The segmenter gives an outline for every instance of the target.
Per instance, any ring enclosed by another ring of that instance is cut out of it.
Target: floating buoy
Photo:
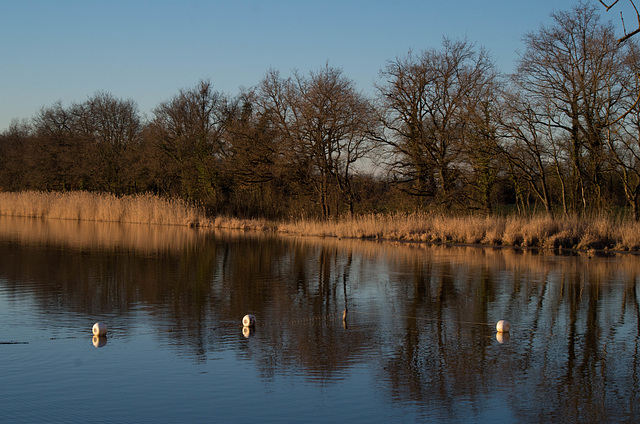
[[[242,323],[244,327],[251,327],[255,326],[256,322],[256,317],[250,314],[248,314],[244,316],[242,320]]]
[[[95,347],[100,348],[106,345],[107,341],[107,337],[105,336],[100,336],[94,335],[92,339],[92,342]]]
[[[499,334],[500,333],[508,333],[510,330],[510,323],[506,320],[501,320],[497,322],[496,329]]]
[[[93,325],[92,331],[95,336],[102,336],[106,335],[107,331],[107,326],[103,323],[98,322]]]

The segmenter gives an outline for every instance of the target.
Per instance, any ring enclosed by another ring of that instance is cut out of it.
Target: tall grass
[[[110,194],[99,194],[88,192],[35,192],[30,191],[16,193],[0,192],[0,215],[19,217],[113,222],[199,226],[208,224],[204,212],[177,199],[166,199],[148,194],[118,197]]]
[[[0,192],[0,216],[24,217],[35,218],[128,223],[162,225],[185,225],[195,227],[210,227],[249,230],[273,230],[273,225],[264,220],[243,220],[231,217],[221,217],[209,218],[202,209],[194,207],[179,199],[168,199],[149,194],[117,197],[111,194],[101,194],[81,191],[71,192],[44,192],[27,191],[23,192]]]
[[[449,217],[424,213],[387,214],[389,215],[372,214],[332,221],[295,220],[278,225],[278,231],[299,235],[330,236],[344,238],[370,238],[384,240],[395,240],[417,242],[493,245],[542,248],[549,249],[585,249],[636,251],[640,250],[640,224],[636,222],[613,220],[603,216],[599,217],[585,218],[570,217],[556,218],[548,216],[523,217],[515,216],[465,216]]]

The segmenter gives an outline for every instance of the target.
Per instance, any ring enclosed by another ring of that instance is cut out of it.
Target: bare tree
[[[519,61],[514,83],[528,104],[535,112],[535,118],[553,131],[553,140],[563,142],[555,152],[567,158],[570,171],[570,192],[574,211],[602,207],[604,199],[602,188],[607,165],[605,130],[625,94],[618,66],[622,59],[621,47],[615,43],[614,30],[611,24],[600,24],[594,5],[580,4],[567,12],[556,12],[552,14],[553,26],[543,26],[538,32],[528,34],[524,37],[526,49]]]
[[[283,147],[286,141],[276,122],[271,121],[271,115],[263,113],[259,105],[255,89],[245,90],[236,98],[229,102],[227,123],[225,133],[225,154],[223,160],[225,170],[230,176],[233,186],[233,200],[229,205],[229,211],[235,214],[252,217],[256,215],[273,218],[279,218],[288,214],[295,188],[298,184],[295,169],[286,159],[286,151]]]
[[[88,167],[87,140],[79,133],[77,116],[59,101],[49,107],[42,108],[33,120],[35,139],[28,159],[36,171],[32,183],[33,188],[44,190],[72,190],[85,189],[90,186],[91,174]]]
[[[352,183],[354,172],[353,166],[371,151],[370,136],[373,130],[375,113],[372,106],[366,98],[356,91],[352,81],[344,77],[341,70],[327,66],[322,69],[305,76],[295,71],[292,78],[283,79],[276,70],[269,71],[259,87],[259,94],[264,111],[278,127],[286,142],[285,154],[290,164],[301,170],[305,170],[306,177],[318,196],[321,213],[324,218],[331,216],[330,203],[331,193],[337,190],[351,213],[354,209],[354,197]]]
[[[551,212],[552,202],[549,185],[550,161],[552,156],[548,144],[548,140],[545,136],[546,127],[539,117],[535,109],[523,99],[523,94],[513,90],[507,97],[503,105],[504,113],[501,123],[502,142],[501,147],[501,156],[506,159],[515,182],[524,181],[527,186],[541,202],[546,212]],[[517,193],[519,200],[523,202],[522,193]]]
[[[276,176],[277,171],[275,167],[279,154],[278,146],[279,142],[278,133],[266,115],[259,113],[255,92],[248,90],[230,103],[226,133],[226,160],[239,184],[247,185],[264,183],[273,180]]]
[[[130,171],[132,165],[131,158],[128,154],[140,141],[142,126],[140,115],[136,103],[132,100],[126,100],[118,99],[106,92],[97,92],[84,103],[72,105],[69,111],[75,116],[77,131],[88,143],[87,147],[90,154],[87,159],[90,164],[92,177],[97,187],[102,190],[120,194],[127,191],[127,185],[133,185],[133,176]]]
[[[620,12],[620,17],[623,27],[623,36],[617,39],[618,43],[622,43],[628,40],[640,32],[640,14],[634,0],[629,0],[629,3],[635,14],[638,25],[635,29],[628,33],[624,21],[624,14],[622,10]],[[640,92],[634,102],[626,111],[626,113],[622,114],[615,119],[619,120],[623,119],[627,114],[632,112],[635,107],[640,104]],[[598,1],[606,8],[607,12],[614,8],[619,2],[619,0],[615,0],[609,4],[601,0]],[[636,71],[635,75],[640,83],[640,73]],[[616,124],[613,121],[612,124]]]
[[[150,125],[150,136],[166,156],[168,160],[164,168],[165,175],[160,177],[172,185],[183,198],[195,201],[203,201],[209,205],[215,205],[224,202],[223,190],[219,166],[225,148],[222,135],[225,127],[225,116],[226,100],[222,94],[213,90],[212,84],[208,81],[200,81],[195,88],[184,90],[168,101],[162,103],[154,110],[154,118]]]
[[[30,167],[29,158],[32,154],[31,150],[34,144],[33,129],[29,121],[12,120],[9,127],[6,131],[0,133],[0,191],[17,191],[31,188],[29,184],[30,181],[39,170]]]
[[[494,198],[494,188],[498,183],[504,170],[502,160],[499,154],[499,125],[502,108],[501,100],[502,94],[499,88],[502,84],[502,78],[495,72],[489,71],[482,82],[469,93],[466,106],[467,125],[465,129],[462,148],[464,155],[463,161],[468,170],[461,175],[463,185],[469,188],[465,193],[469,199],[470,206],[474,208],[476,204],[487,213],[491,213],[493,209]]]
[[[610,123],[607,128],[606,138],[612,159],[615,165],[614,169],[623,185],[625,197],[631,208],[632,214],[636,221],[640,221],[640,110],[637,106],[637,100],[640,96],[640,82],[633,76],[640,71],[639,59],[640,53],[637,45],[629,40],[628,45],[629,49],[626,59],[621,65],[620,72],[627,77],[624,86],[628,96],[621,103],[619,109],[624,112],[609,117]]]
[[[487,52],[482,49],[476,51],[474,45],[467,40],[455,41],[445,38],[441,50],[430,49],[415,57],[411,51],[406,57],[389,62],[381,74],[386,81],[378,87],[383,107],[382,119],[388,135],[383,140],[390,153],[386,162],[392,174],[396,176],[406,191],[412,195],[433,197],[448,205],[455,199],[456,187],[460,180],[461,162],[465,142],[472,128],[469,121],[474,117],[481,116],[481,100],[493,83],[496,72]]]

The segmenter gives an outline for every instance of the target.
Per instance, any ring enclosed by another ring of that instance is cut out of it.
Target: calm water
[[[302,239],[251,234],[202,232],[190,229],[0,218],[0,421],[5,422],[348,422],[637,422],[640,408],[639,357],[639,294],[640,258],[631,255],[606,257],[560,256],[508,250],[409,245],[328,239]],[[97,320],[109,325],[108,339],[92,341],[91,327]],[[243,334],[241,319],[245,313],[253,313],[259,322],[253,334]],[[495,323],[504,317],[513,324],[509,336],[497,337]]]

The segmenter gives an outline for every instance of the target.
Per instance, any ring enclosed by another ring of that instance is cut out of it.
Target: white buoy
[[[497,322],[496,329],[499,334],[500,333],[508,333],[510,330],[510,323],[506,320],[501,320]]]
[[[98,322],[94,324],[92,329],[93,335],[98,336],[103,336],[107,334],[107,326],[103,323]]]
[[[106,345],[107,341],[107,337],[105,336],[100,336],[94,335],[92,339],[92,342],[95,347],[100,348]]]
[[[251,327],[255,326],[256,322],[256,317],[250,314],[248,314],[244,316],[242,320],[242,323],[244,327]]]

